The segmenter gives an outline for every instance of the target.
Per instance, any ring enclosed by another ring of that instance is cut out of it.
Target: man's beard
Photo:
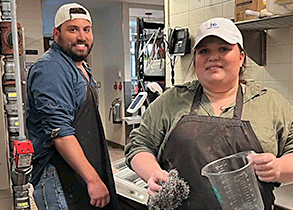
[[[85,45],[88,49],[88,51],[81,54],[78,54],[72,50],[72,45],[68,46],[68,45],[60,35],[59,36],[59,41],[58,43],[62,51],[70,57],[75,62],[80,62],[86,59],[90,52],[91,52],[93,44],[91,46],[88,44],[84,42],[80,41],[73,44],[85,44]]]

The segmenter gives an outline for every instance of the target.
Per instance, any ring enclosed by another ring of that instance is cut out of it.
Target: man
[[[27,112],[27,126],[29,133],[29,138],[33,143],[35,154],[34,165],[31,182],[34,186],[34,197],[39,209],[79,209],[119,209],[108,152],[103,129],[98,109],[98,99],[96,87],[91,71],[85,61],[93,46],[92,22],[89,12],[81,5],[71,2],[60,7],[55,16],[54,41],[51,47],[33,66],[29,71],[27,90],[28,95]]]

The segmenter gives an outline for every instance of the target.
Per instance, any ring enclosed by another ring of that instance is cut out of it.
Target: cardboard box
[[[239,21],[255,19],[257,17],[251,16],[249,16],[245,14],[245,10],[249,10],[258,11],[258,12],[261,10],[266,8],[265,3],[264,5],[263,0],[235,0],[235,21]]]

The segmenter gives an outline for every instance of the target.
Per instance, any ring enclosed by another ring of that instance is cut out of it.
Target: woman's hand
[[[147,183],[148,185],[148,189],[149,195],[152,195],[161,191],[162,190],[162,186],[157,183],[160,181],[167,182],[169,173],[163,170],[157,170],[152,174]]]
[[[255,153],[248,156],[253,165],[257,175],[258,175],[259,180],[266,182],[275,182],[279,181],[280,175],[281,173],[279,165],[279,159],[274,156],[273,154],[269,153],[265,153],[257,154]]]

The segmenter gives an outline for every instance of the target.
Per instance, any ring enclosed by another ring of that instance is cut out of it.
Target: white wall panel
[[[206,6],[205,19],[206,20],[216,17],[222,17],[223,13],[223,5],[221,4],[218,4],[216,5],[211,6],[207,7]]]
[[[203,8],[199,8],[201,9],[192,10],[190,13],[189,18],[189,23],[190,25],[201,24],[205,19],[205,11],[207,11]]]
[[[235,11],[234,6],[234,1],[232,0],[233,1],[229,0],[231,1],[223,2],[223,17],[231,19],[234,19],[234,15]]]
[[[189,0],[190,8],[191,11],[199,8],[203,8],[205,5],[206,0]]]

